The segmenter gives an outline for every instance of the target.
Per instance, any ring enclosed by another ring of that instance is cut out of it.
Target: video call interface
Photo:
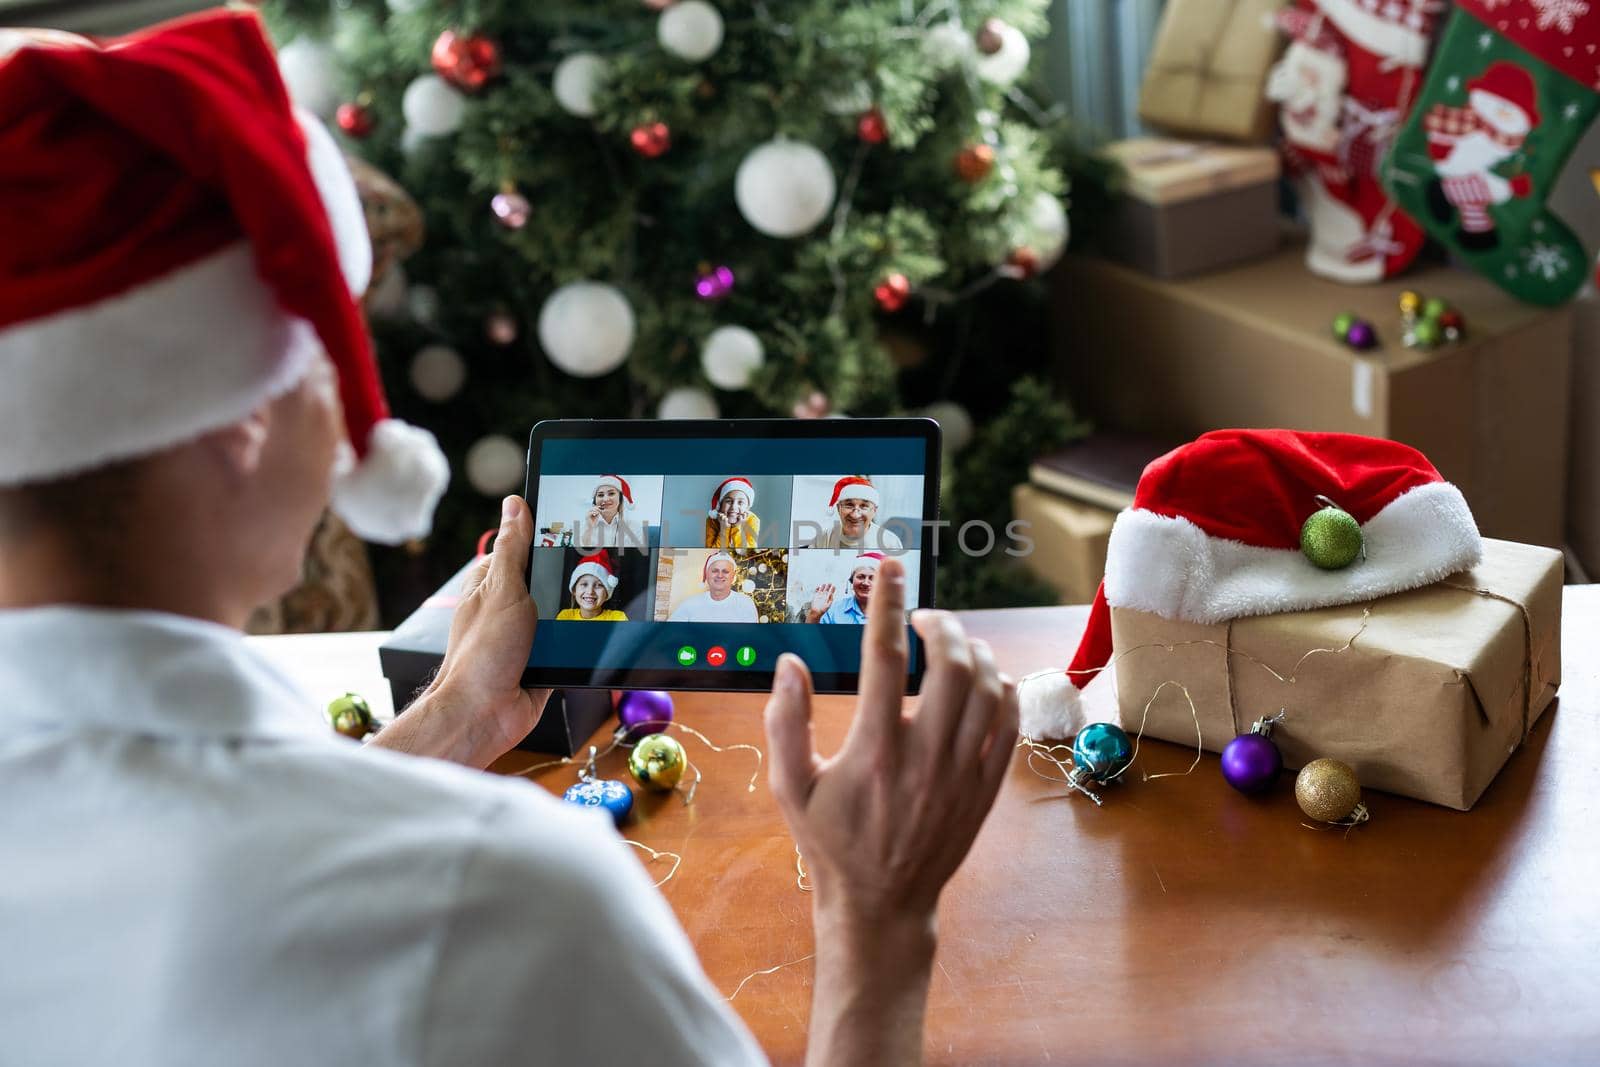
[[[797,652],[817,673],[858,671],[861,629],[873,607],[877,571],[885,559],[896,558],[907,570],[907,611],[918,606],[924,511],[925,445],[921,438],[876,437],[843,439],[545,439],[540,447],[530,587],[541,619],[529,664],[534,667],[729,672],[770,672],[783,651]]]

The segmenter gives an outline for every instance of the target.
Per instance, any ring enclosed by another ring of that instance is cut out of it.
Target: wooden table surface
[[[1247,799],[1226,786],[1210,753],[1192,774],[1114,788],[1100,808],[1029,772],[1020,754],[970,857],[944,895],[927,1030],[927,1062],[951,1064],[1145,1063],[1310,1065],[1324,1063],[1543,1064],[1600,1063],[1600,674],[1590,654],[1600,632],[1600,588],[1566,590],[1562,695],[1472,812],[1462,813],[1384,794],[1366,794],[1373,821],[1348,833],[1306,828],[1286,780],[1266,799]],[[754,793],[745,790],[756,760],[748,751],[713,753],[690,737],[685,746],[705,775],[692,808],[678,795],[644,797],[628,837],[683,858],[664,890],[698,950],[709,977],[727,995],[754,974],[811,953],[810,898],[797,887],[793,845],[761,774]],[[802,1059],[813,979],[805,960],[749,979],[732,1002],[777,1064]],[[990,640],[1003,668],[1017,675],[1064,662],[1082,628],[1083,608],[966,613],[969,630]],[[764,743],[756,696],[679,695],[678,718],[718,743]],[[821,698],[816,715],[817,743],[828,752],[844,735],[852,704],[849,698]],[[1135,769],[1181,772],[1193,760],[1193,749],[1146,740]],[[575,768],[556,766],[535,776],[555,792],[575,781]],[[542,758],[515,752],[496,767],[512,773]],[[607,776],[626,776],[621,751],[601,763]]]

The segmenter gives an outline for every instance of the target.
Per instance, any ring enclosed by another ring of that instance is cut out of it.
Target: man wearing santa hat
[[[903,545],[897,534],[880,526],[875,520],[882,500],[879,491],[867,475],[848,475],[836,480],[827,507],[835,514],[831,526],[805,547],[839,549],[853,548],[892,552],[903,552]]]
[[[1521,150],[1529,133],[1539,124],[1533,79],[1524,69],[1504,60],[1491,63],[1481,74],[1468,82],[1468,105],[1465,109],[1437,103],[1424,119],[1429,155],[1434,161],[1438,177],[1428,184],[1428,204],[1438,222],[1446,222],[1459,211],[1460,229],[1457,236],[1463,248],[1479,252],[1499,244],[1489,207],[1532,194],[1532,180],[1525,172],[1504,178],[1493,169]]]
[[[754,600],[748,594],[732,588],[737,572],[735,558],[727,552],[717,551],[708,556],[703,566],[702,579],[707,591],[688,598],[670,613],[669,622],[710,622],[759,623],[759,613]]]
[[[835,603],[836,589],[832,583],[825,583],[818,588],[807,608],[805,620],[809,623],[836,624],[841,623],[863,625],[867,619],[872,590],[879,566],[885,558],[882,552],[864,552],[853,561],[848,581],[850,592]]]
[[[257,18],[219,11],[114,42],[0,40],[0,545],[0,946],[0,1026],[6,1062],[161,1064],[479,1064],[631,1061],[646,1034],[653,1065],[759,1063],[762,1053],[700,969],[669,908],[615,834],[536,788],[474,771],[504,753],[537,723],[547,695],[519,688],[537,618],[524,577],[534,524],[524,501],[507,497],[495,550],[466,582],[441,671],[413,706],[364,749],[331,734],[312,702],[240,636],[249,610],[295,584],[307,539],[328,499],[366,537],[421,536],[447,471],[430,436],[389,419],[355,301],[368,263],[353,186],[327,134],[293,113]],[[810,745],[810,675],[795,657],[780,658],[767,714],[772,789],[814,874],[817,950],[811,1050],[818,1063],[915,1061],[934,951],[936,900],[978,831],[1010,759],[1016,720],[1015,692],[947,614],[916,616],[929,664],[914,718],[902,715],[907,635],[897,619],[867,628],[861,697],[845,747],[825,764]],[[969,734],[986,740],[934,763],[901,754]],[[904,602],[904,570],[888,561],[875,595]]]

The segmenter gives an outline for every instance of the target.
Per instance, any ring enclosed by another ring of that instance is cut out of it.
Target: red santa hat
[[[1207,434],[1151,463],[1140,478],[1132,507],[1118,516],[1110,536],[1105,576],[1093,604],[1085,633],[1068,670],[1030,680],[1023,694],[1023,732],[1033,737],[1066,738],[1087,722],[1114,718],[1115,685],[1106,667],[1112,656],[1111,607],[1125,607],[1205,625],[1239,617],[1312,609],[1367,600],[1429,584],[1478,563],[1482,540],[1464,497],[1420,453],[1404,444],[1354,435],[1273,430],[1227,430]],[[1341,570],[1322,570],[1301,553],[1300,538],[1305,519],[1330,500],[1360,523],[1365,555]]]
[[[569,592],[575,592],[576,584],[581,577],[588,575],[599,579],[606,589],[608,596],[615,591],[619,580],[615,574],[608,552],[602,549],[595,553],[582,558],[569,578]]]
[[[336,477],[332,504],[357,534],[372,540],[396,541],[425,534],[450,470],[432,435],[390,418],[368,337],[355,297],[371,278],[371,248],[354,183],[333,140],[315,118],[292,107],[257,17],[216,11],[104,43],[31,37],[0,60],[0,373],[0,426],[6,427],[6,447],[0,451],[0,487],[49,480],[171,447],[237,421],[298,384],[325,350],[336,368],[350,445]]]
[[[854,558],[850,572],[852,579],[856,572],[862,569],[868,569],[875,572],[885,558],[885,554],[877,551],[862,552]]]
[[[630,486],[620,475],[612,474],[604,474],[598,480],[595,487],[595,491],[605,487],[610,487],[618,490],[622,498],[629,504],[633,503]]]
[[[880,495],[868,477],[852,475],[841,478],[835,484],[828,504],[828,508],[834,508],[841,499],[861,499],[876,505],[881,505]]]
[[[1473,109],[1483,120],[1503,133],[1515,135],[1525,134],[1540,122],[1536,101],[1536,91],[1532,78],[1526,70],[1508,61],[1499,60],[1494,62],[1479,75],[1468,82],[1469,99],[1474,105]],[[1522,123],[1509,129],[1496,121],[1493,114],[1484,112],[1472,98],[1478,94],[1484,94],[1505,102],[1516,108],[1522,116]]]
[[[713,518],[719,517],[718,508],[723,497],[727,492],[736,490],[743,492],[746,496],[748,506],[753,507],[755,500],[755,491],[753,485],[749,479],[741,476],[735,476],[726,479],[716,487],[711,498],[711,505],[707,515]]]
[[[709,569],[712,564],[720,560],[727,561],[737,569],[737,564],[733,556],[727,552],[717,551],[708,556],[703,566],[702,575],[703,583],[709,584]]]

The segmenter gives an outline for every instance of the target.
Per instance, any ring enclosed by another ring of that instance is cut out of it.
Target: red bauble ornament
[[[436,72],[449,83],[466,92],[477,92],[501,71],[501,55],[498,43],[483,35],[457,33],[446,29],[437,39],[431,52],[431,62]]]
[[[996,18],[989,18],[984,21],[973,37],[978,50],[985,55],[993,55],[999,52],[1004,46],[1004,32],[1008,27],[1003,20]]]
[[[1038,271],[1038,256],[1033,250],[1025,246],[1020,246],[1009,253],[1006,262],[1021,280],[1033,277]]]
[[[517,319],[506,310],[496,310],[485,319],[485,335],[494,344],[502,347],[514,343],[519,335],[519,325]]]
[[[953,165],[958,178],[969,184],[975,184],[983,180],[992,172],[995,162],[995,151],[991,145],[979,143],[966,146],[957,153]]]
[[[361,103],[348,102],[338,106],[335,117],[337,125],[344,134],[355,139],[364,139],[372,133],[376,121],[370,109]]]
[[[888,132],[886,122],[880,110],[876,106],[861,115],[856,126],[859,139],[863,142],[869,144],[881,144],[888,138]]]
[[[668,125],[660,121],[638,125],[631,131],[629,137],[630,145],[639,155],[649,159],[658,158],[671,148],[671,133]]]
[[[895,313],[905,306],[911,293],[911,284],[904,274],[896,272],[886,276],[874,290],[874,297],[880,309],[888,313]]]
[[[523,195],[513,189],[508,188],[495,195],[491,201],[491,210],[501,225],[508,229],[521,230],[531,218],[531,204]]]

